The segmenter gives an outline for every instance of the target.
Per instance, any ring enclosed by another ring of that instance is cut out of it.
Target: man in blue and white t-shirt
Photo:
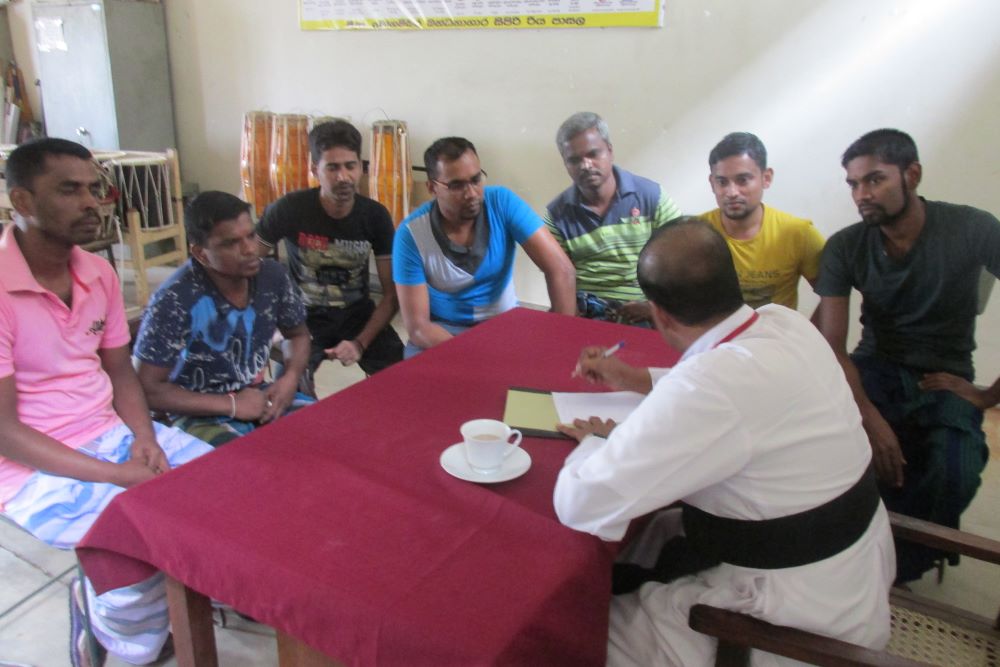
[[[575,315],[575,272],[572,264],[536,213],[513,192],[502,186],[485,186],[486,175],[473,144],[462,137],[445,137],[434,142],[424,154],[429,190],[434,199],[414,211],[398,228],[393,245],[393,271],[402,317],[410,338],[405,354],[406,358],[441,343],[473,325],[516,306],[512,276],[516,245],[520,245],[545,277],[553,312]]]

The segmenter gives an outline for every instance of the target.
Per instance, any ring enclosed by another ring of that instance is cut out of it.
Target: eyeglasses
[[[471,186],[474,190],[483,186],[487,177],[485,170],[480,170],[480,172],[468,180],[456,180],[445,182],[435,179],[431,180],[447,188],[450,193],[457,194],[464,193],[467,187]]]

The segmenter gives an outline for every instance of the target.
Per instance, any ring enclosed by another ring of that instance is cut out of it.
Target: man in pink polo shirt
[[[120,288],[114,270],[106,261],[77,247],[95,238],[101,224],[97,211],[100,180],[88,149],[62,139],[44,139],[20,146],[8,158],[6,170],[8,192],[16,214],[0,238],[0,410],[0,511],[47,544],[71,549],[116,494],[210,450],[208,446],[181,431],[151,422],[146,401],[130,361],[128,330]],[[157,658],[168,634],[162,574],[143,583],[97,596],[90,594],[91,618],[96,636],[107,649],[130,663],[144,664]],[[74,665],[79,657],[78,637],[73,637]]]

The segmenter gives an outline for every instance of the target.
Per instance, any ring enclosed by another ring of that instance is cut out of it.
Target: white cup
[[[482,474],[490,474],[499,470],[507,457],[520,445],[522,438],[521,432],[508,426],[500,421],[489,419],[476,419],[464,423],[460,429],[463,439],[466,458],[473,471]],[[515,436],[512,442],[510,436]]]

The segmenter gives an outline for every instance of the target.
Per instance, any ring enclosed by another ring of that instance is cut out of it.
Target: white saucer
[[[519,477],[529,470],[531,463],[530,455],[520,447],[516,448],[504,461],[502,465],[497,471],[487,474],[479,473],[473,470],[469,465],[465,455],[463,443],[457,443],[444,450],[440,457],[440,463],[444,470],[453,476],[467,481],[479,483],[497,483],[511,480]]]

